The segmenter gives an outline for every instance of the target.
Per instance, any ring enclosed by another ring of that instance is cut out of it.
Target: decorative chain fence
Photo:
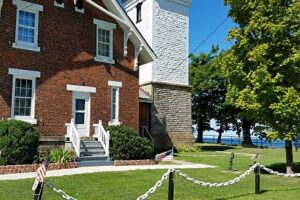
[[[160,187],[161,187],[162,183],[169,177],[170,173],[174,171],[174,169],[170,169],[164,174],[163,174],[160,180],[156,182],[156,184],[152,187],[145,193],[136,199],[139,200],[143,200],[147,198],[153,193]]]
[[[300,173],[292,174],[287,174],[278,172],[266,167],[265,166],[258,163],[253,164],[249,169],[239,176],[231,180],[224,182],[215,182],[217,183],[207,182],[201,181],[189,176],[189,175],[185,174],[179,170],[169,169],[155,185],[155,186],[151,188],[144,194],[137,198],[137,200],[145,200],[161,186],[164,180],[166,180],[169,175],[170,180],[168,181],[174,181],[174,177],[174,173],[193,183],[203,187],[224,187],[232,185],[239,182],[243,179],[245,179],[253,170],[255,174],[255,193],[258,194],[260,193],[260,169],[264,170],[269,173],[274,175],[286,177],[300,177]],[[171,187],[172,191],[170,191],[170,186],[169,188],[169,196],[168,200],[173,200],[174,192],[174,187]],[[172,178],[173,180],[171,180],[171,176]]]
[[[66,194],[67,193],[60,189],[56,189],[58,188],[52,183],[48,181],[45,182],[45,183],[47,187],[48,187],[58,194],[64,199],[69,200],[77,200],[77,199]]]
[[[258,163],[256,163],[249,168],[249,169],[239,176],[231,180],[224,182],[216,182],[214,183],[210,182],[206,182],[193,178],[179,170],[176,170],[172,168],[162,175],[161,179],[156,182],[154,186],[150,188],[147,192],[137,198],[137,200],[144,200],[148,198],[152,194],[157,191],[157,189],[161,187],[164,182],[169,178],[169,183],[168,200],[173,200],[174,194],[174,175],[177,174],[187,180],[193,183],[203,187],[214,187],[216,188],[229,186],[239,182],[247,177],[253,171],[255,174],[255,193],[258,194],[260,193],[260,171],[261,169],[271,174],[284,177],[300,177],[300,173],[290,174],[281,173],[273,170],[265,166]],[[58,194],[64,199],[69,200],[78,200],[75,198],[70,196],[65,192],[57,187],[53,183],[46,181],[43,183],[52,190]],[[37,189],[36,181],[32,189]],[[41,199],[41,193],[39,198],[33,198],[39,200]]]
[[[242,174],[238,177],[233,179],[226,182],[214,183],[200,181],[195,179],[191,177],[186,174],[183,173],[179,170],[175,170],[175,173],[193,183],[204,187],[223,187],[235,184],[235,183],[239,182],[243,179],[253,171],[254,171],[257,166],[257,164],[255,164],[248,169],[250,170],[248,170]]]

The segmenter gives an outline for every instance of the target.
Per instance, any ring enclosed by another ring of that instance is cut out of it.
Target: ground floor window
[[[109,81],[108,84],[110,87],[111,85],[111,119],[109,123],[109,125],[118,125],[120,124],[119,117],[119,110],[120,106],[119,105],[120,93],[120,89],[122,86],[122,82],[113,81]]]
[[[11,68],[9,70],[9,74],[14,76],[13,77],[12,89],[11,118],[13,119],[25,121],[32,123],[32,124],[36,124],[35,113],[34,114],[35,108],[35,98],[36,78],[40,78],[40,72],[27,70],[23,70]]]

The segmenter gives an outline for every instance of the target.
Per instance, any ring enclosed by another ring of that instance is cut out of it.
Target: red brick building
[[[130,20],[116,0],[107,1],[93,0],[94,4],[79,1],[76,7],[73,0],[0,0],[0,119],[16,119],[26,121],[36,125],[40,132],[42,141],[64,141],[67,130],[66,125],[73,119],[78,132],[81,137],[88,137],[94,134],[93,125],[102,120],[105,127],[111,124],[123,124],[138,130],[139,116],[139,87],[138,66],[153,61],[155,55],[145,40]]]

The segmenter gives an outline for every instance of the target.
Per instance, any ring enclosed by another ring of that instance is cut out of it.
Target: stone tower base
[[[177,85],[156,82],[152,82],[147,84],[144,84],[140,87],[151,96],[153,102],[151,108],[151,133],[154,138],[156,150],[164,150],[169,149],[173,146],[185,146],[193,144],[192,128],[191,109],[191,89],[189,86]]]

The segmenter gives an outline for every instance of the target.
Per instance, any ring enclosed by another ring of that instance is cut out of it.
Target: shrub
[[[37,130],[33,125],[26,122],[19,121],[15,120],[5,120],[0,122],[0,149],[1,153],[0,160],[0,165],[28,164],[31,164],[33,161],[36,154],[37,156],[37,151],[39,144],[39,134]]]
[[[111,126],[107,128],[110,133],[110,157],[114,160],[128,160],[143,159],[147,159],[151,157],[152,149],[151,143],[145,138],[141,138],[138,133],[136,133],[133,129],[123,126]]]
[[[74,151],[70,149],[64,149],[66,150],[59,148],[55,148],[57,149],[53,149],[50,153],[50,163],[66,163],[75,161],[76,157],[76,155]]]
[[[198,152],[200,151],[200,147],[198,146],[176,146],[176,152],[180,153],[181,152]]]

